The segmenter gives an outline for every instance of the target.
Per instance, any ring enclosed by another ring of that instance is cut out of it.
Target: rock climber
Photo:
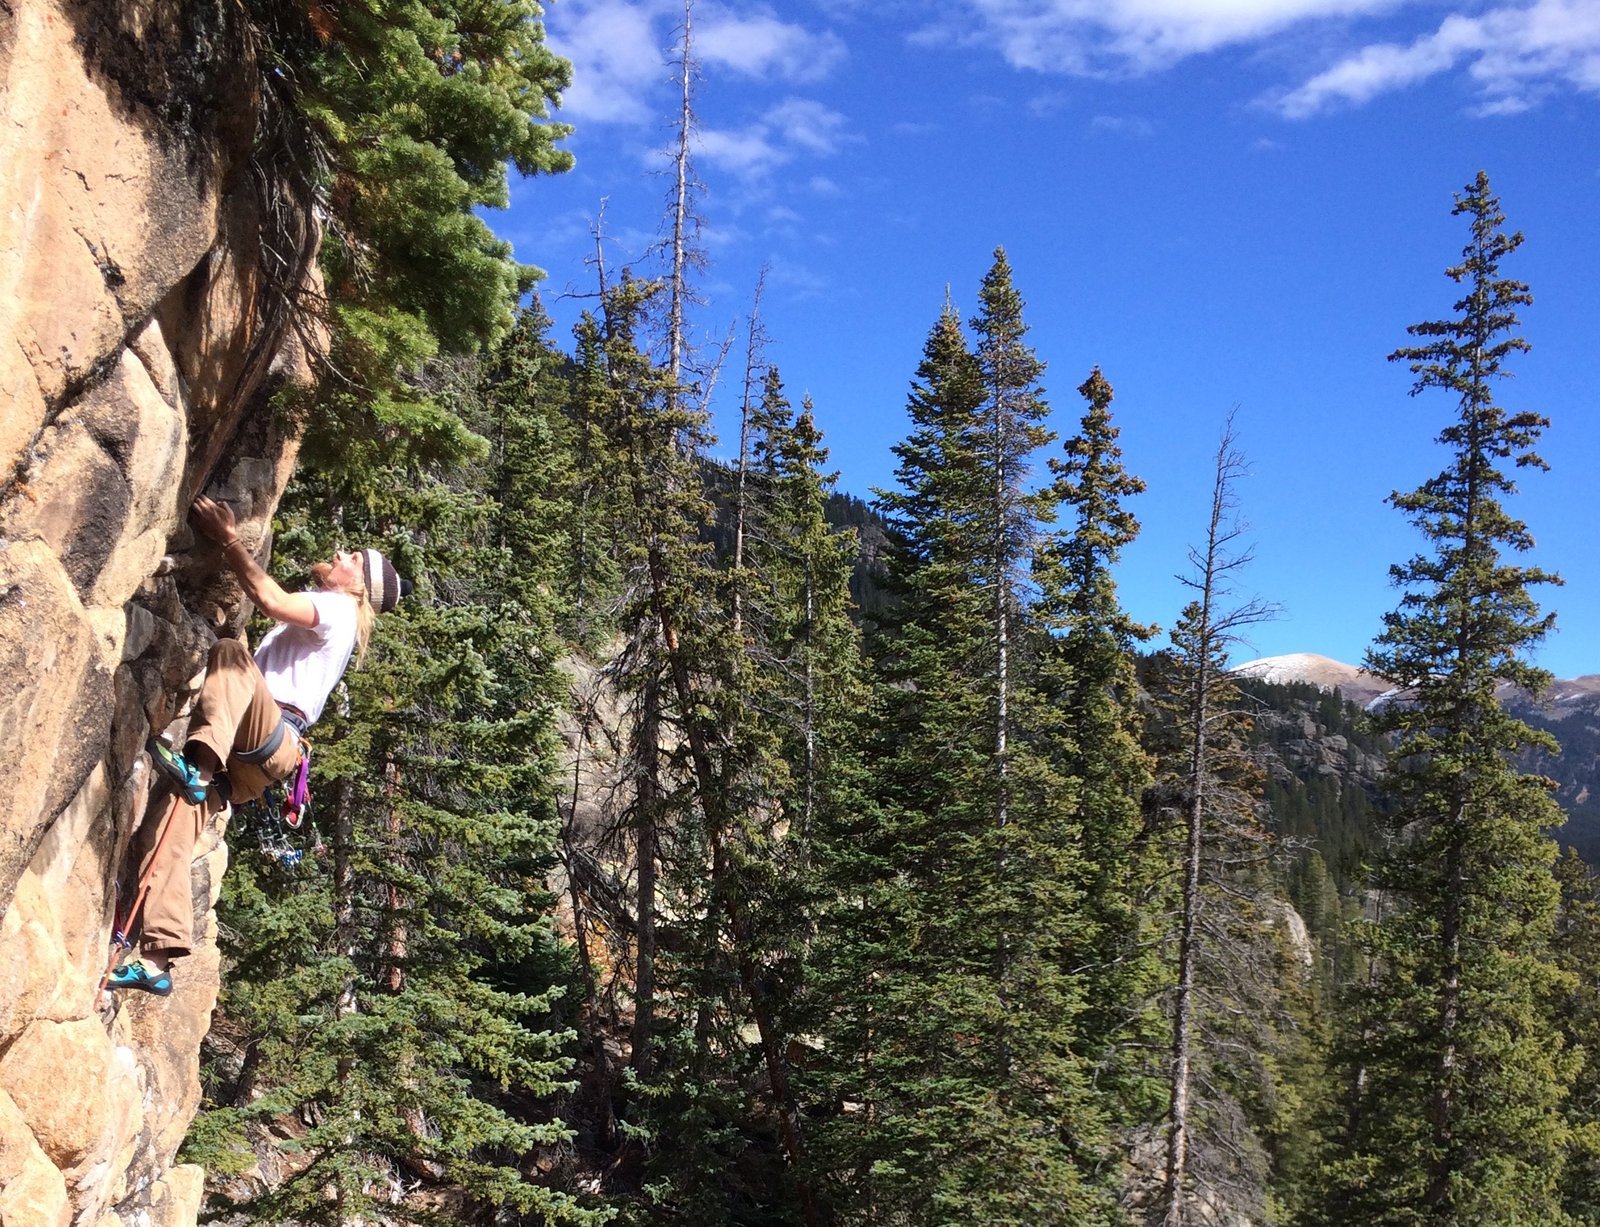
[[[172,961],[191,952],[193,920],[189,871],[194,847],[210,813],[226,804],[248,802],[297,770],[302,736],[318,717],[353,656],[359,668],[377,612],[389,612],[411,587],[378,550],[340,551],[312,568],[314,588],[288,593],[256,563],[239,539],[232,509],[203,495],[192,504],[191,517],[198,530],[222,546],[224,559],[258,609],[278,623],[264,636],[253,657],[240,640],[222,639],[214,645],[181,753],[158,739],[150,743],[153,764],[171,779],[178,793],[163,824],[143,835],[139,880],[143,897],[139,958],[112,971],[106,984],[166,996],[173,988]]]

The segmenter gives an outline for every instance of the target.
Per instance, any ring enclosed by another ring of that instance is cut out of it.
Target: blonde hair
[[[332,565],[320,562],[312,567],[313,580],[325,591],[342,592],[355,597],[357,604],[356,641],[354,655],[355,667],[359,669],[363,664],[377,614],[370,600],[366,585],[361,577],[342,586],[330,586],[325,582]]]

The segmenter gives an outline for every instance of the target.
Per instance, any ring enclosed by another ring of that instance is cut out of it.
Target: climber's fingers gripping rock
[[[227,544],[238,537],[234,511],[226,504],[202,495],[195,499],[191,511],[191,516],[196,526],[204,535],[220,544]]]

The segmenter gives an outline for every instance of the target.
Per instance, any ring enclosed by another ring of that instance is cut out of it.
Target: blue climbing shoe
[[[200,780],[197,769],[183,755],[156,738],[148,744],[154,766],[175,783],[188,801],[197,805],[205,802],[209,785]]]
[[[114,989],[137,989],[158,996],[166,996],[172,992],[173,984],[170,970],[156,971],[146,966],[141,960],[130,963],[116,969],[107,980],[108,987]]]

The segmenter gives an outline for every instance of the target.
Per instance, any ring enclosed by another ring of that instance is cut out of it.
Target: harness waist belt
[[[282,744],[286,728],[293,730],[297,738],[303,737],[309,723],[297,709],[283,707],[280,720],[265,742],[260,746],[247,750],[235,750],[232,756],[241,762],[259,766],[269,760]]]

